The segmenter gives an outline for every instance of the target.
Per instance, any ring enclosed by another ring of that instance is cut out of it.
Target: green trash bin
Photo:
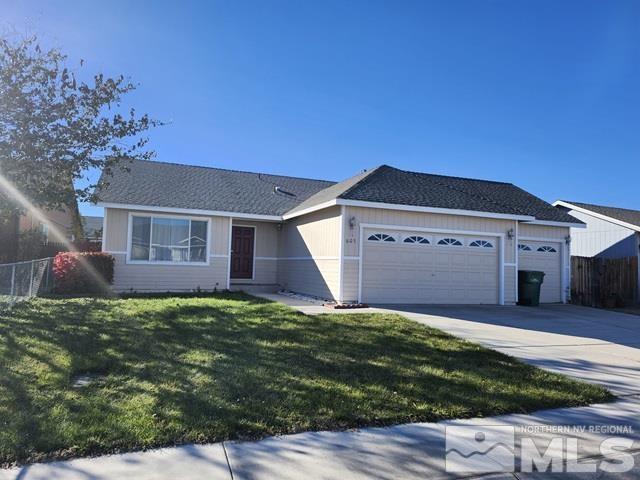
[[[544,279],[545,273],[540,271],[536,271],[518,270],[518,304],[528,306],[539,306],[540,293],[540,289]]]

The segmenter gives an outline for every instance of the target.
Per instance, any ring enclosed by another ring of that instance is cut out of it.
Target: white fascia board
[[[603,214],[598,213],[588,209],[574,205],[568,202],[558,200],[552,204],[555,206],[562,206],[591,216],[630,229],[635,231],[640,232],[640,226],[631,224],[611,217]]]
[[[532,221],[528,221],[522,222],[526,224],[549,226],[562,227],[573,228],[586,228],[586,225],[581,223],[560,222],[556,221],[536,220]]]
[[[301,210],[290,213],[286,213],[282,216],[282,220],[287,220],[310,213],[330,207],[338,204],[336,199],[334,199],[329,201],[318,204]]]
[[[503,214],[499,213],[477,211],[432,207],[428,207],[372,202],[356,200],[337,199],[336,204],[349,206],[371,208],[388,209],[393,210],[417,212],[432,213],[451,215],[479,217],[488,218],[513,220],[528,221],[534,221],[536,217],[524,215]]]
[[[233,212],[206,210],[169,207],[163,207],[127,204],[123,204],[103,202],[98,202],[97,206],[108,208],[143,211],[166,213],[173,213],[187,215],[216,216],[237,218],[240,219],[246,219],[279,222],[282,221],[282,217],[275,215],[268,215],[252,214]]]

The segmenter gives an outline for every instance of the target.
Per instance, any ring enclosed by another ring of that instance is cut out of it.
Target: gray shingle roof
[[[295,213],[314,206],[339,198],[350,189],[377,170],[377,168],[370,170],[366,170],[343,181],[335,184],[313,195],[296,207],[287,213],[290,214]]]
[[[340,183],[324,181],[157,162],[137,161],[130,164],[130,172],[116,170],[111,177],[102,176],[97,194],[100,202],[220,211],[281,216],[286,213],[294,213],[338,198],[372,202],[530,216],[540,220],[573,223],[581,223],[563,211],[509,183],[446,176],[404,171],[385,165],[358,174]]]
[[[102,176],[96,193],[100,202],[230,212],[280,216],[317,192],[334,184],[334,182],[220,169],[216,168],[146,161],[135,161],[129,164],[129,172],[116,168],[111,176]]]
[[[620,221],[628,223],[640,228],[640,211],[636,210],[605,206],[565,200],[565,202],[573,205],[599,214],[607,216]]]
[[[292,211],[295,212],[336,198],[393,204],[476,211],[515,215],[532,216],[539,220],[575,223],[581,223],[561,210],[510,183],[428,174],[401,170],[385,165],[364,172],[316,194]]]

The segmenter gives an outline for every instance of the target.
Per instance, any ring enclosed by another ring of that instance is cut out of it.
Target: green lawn
[[[305,316],[283,306],[240,294],[222,294],[218,296],[114,299],[36,299],[19,304],[12,312],[0,313],[0,464],[128,450],[188,442],[209,442],[230,439],[251,439],[273,434],[480,416],[600,402],[613,398],[602,388],[575,381],[528,366],[512,358],[393,315],[364,314]],[[74,389],[73,380],[83,374],[99,375],[90,386]]]

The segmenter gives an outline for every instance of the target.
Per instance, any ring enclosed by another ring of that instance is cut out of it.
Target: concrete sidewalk
[[[33,465],[9,470],[0,470],[0,480],[121,480],[130,478],[140,480],[209,480],[222,479],[285,480],[370,479],[446,479],[463,478],[522,479],[547,478],[547,474],[504,474],[488,477],[447,473],[445,469],[445,428],[455,426],[470,426],[473,432],[482,430],[482,426],[506,425],[516,427],[548,425],[585,426],[625,426],[629,431],[621,436],[633,441],[632,449],[640,451],[640,397],[632,396],[613,403],[579,408],[548,410],[528,415],[509,415],[492,418],[409,424],[385,428],[373,428],[343,432],[310,432],[266,439],[254,442],[228,442],[206,445],[193,445],[142,452]],[[599,444],[610,435],[586,430],[570,435],[579,439],[581,460],[599,454]],[[611,474],[597,477],[593,474],[564,474],[561,479],[640,478],[640,457],[636,456],[635,470],[624,474]],[[536,446],[543,452],[555,434],[547,432],[534,435]],[[599,458],[591,458],[586,462],[599,462]]]

